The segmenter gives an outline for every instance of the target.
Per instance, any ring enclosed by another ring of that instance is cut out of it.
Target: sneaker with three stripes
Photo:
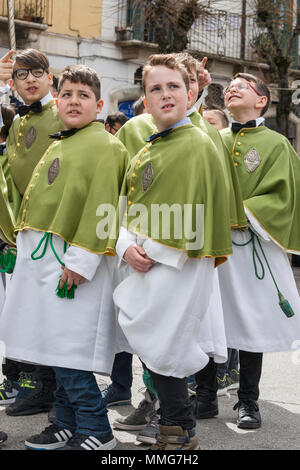
[[[78,450],[110,450],[116,447],[117,443],[113,435],[111,433],[109,436],[105,437],[98,438],[94,436],[89,436],[79,433],[75,433],[71,439],[68,442],[61,450],[73,450],[71,451]]]
[[[66,444],[72,437],[74,433],[55,424],[52,424],[44,429],[41,433],[30,437],[25,441],[25,446],[30,449],[35,450],[55,450],[63,448]]]

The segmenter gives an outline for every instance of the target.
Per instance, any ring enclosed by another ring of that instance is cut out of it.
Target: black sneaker
[[[144,429],[138,433],[136,440],[147,444],[155,444],[160,431],[159,424],[160,416],[159,412],[154,412],[150,417],[148,423]]]
[[[193,405],[194,411],[194,413],[197,419],[208,419],[218,415],[218,403],[217,396],[213,399],[208,396],[197,394],[198,395],[191,396],[190,399]]]
[[[6,408],[7,415],[12,416],[23,416],[32,415],[44,412],[48,412],[51,408],[53,404],[54,400],[54,394],[52,390],[46,389],[41,385],[43,384],[38,384],[37,388],[28,395],[21,399],[17,400]]]
[[[238,409],[237,427],[243,429],[256,429],[261,427],[261,418],[258,405],[256,401],[252,400],[244,401],[240,400],[234,407],[234,410]]]
[[[7,439],[8,438],[7,434],[1,431],[0,432],[0,445],[4,443]]]
[[[113,435],[106,437],[98,438],[94,436],[88,436],[84,434],[79,433],[75,433],[73,437],[69,441],[61,450],[72,450],[70,451],[79,450],[81,451],[86,450],[110,450],[116,447],[117,443]]]
[[[65,446],[68,441],[72,438],[73,434],[68,430],[56,425],[57,424],[52,424],[44,429],[40,434],[29,437],[25,442],[25,446],[30,449],[37,450],[54,450],[59,449]]]

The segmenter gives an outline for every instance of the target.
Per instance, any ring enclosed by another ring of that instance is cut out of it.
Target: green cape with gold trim
[[[97,122],[93,122],[87,126],[79,130],[72,136],[55,141],[44,154],[35,169],[24,195],[16,226],[16,231],[29,230],[36,230],[56,234],[72,245],[78,246],[95,253],[115,254],[114,248],[109,240],[113,228],[111,224],[114,217],[129,160],[128,153],[124,146],[113,136],[105,131],[103,124]],[[115,243],[118,232],[112,242]]]
[[[241,193],[230,155],[223,143],[218,131],[206,121],[204,119],[201,114],[195,111],[189,117],[193,125],[200,128],[204,132],[211,138],[216,148],[216,152],[214,153],[222,164],[229,197],[230,211],[230,223],[232,228],[242,228],[247,226],[247,221],[243,206]],[[157,129],[151,114],[143,114],[129,120],[118,132],[116,136],[118,137],[128,150],[132,158],[145,146],[146,140],[150,135],[156,133]]]
[[[2,238],[12,244],[15,243],[15,219],[17,218],[23,195],[32,175],[33,170],[45,151],[52,142],[48,135],[63,129],[63,125],[57,113],[55,101],[53,99],[44,105],[41,113],[34,113],[31,111],[23,117],[18,116],[14,121],[10,129],[6,144],[7,144],[7,151],[1,160],[0,191],[0,228],[3,235]]]
[[[255,128],[245,128],[235,134],[229,128],[221,131],[221,135],[232,156],[243,196],[244,204],[273,239],[286,250],[300,252],[300,159],[286,138],[280,134],[263,126]]]
[[[185,252],[190,258],[198,258],[208,256],[217,258],[216,265],[224,261],[232,252],[227,188],[224,179],[223,168],[211,139],[198,128],[189,124],[174,129],[165,137],[161,137],[146,145],[131,162],[130,169],[127,176],[128,209],[122,224],[129,230],[153,239],[159,243]]]

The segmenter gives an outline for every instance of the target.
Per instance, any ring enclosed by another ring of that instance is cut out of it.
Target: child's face
[[[60,92],[58,96],[58,113],[66,129],[79,128],[84,127],[97,118],[97,114],[101,111],[103,104],[102,100],[97,100],[92,88],[88,85],[81,83],[73,83],[68,80],[66,80],[63,84]]]
[[[207,121],[214,127],[218,130],[221,130],[225,127],[221,118],[221,117],[218,112],[216,112],[213,110],[208,110],[203,112],[203,118]]]
[[[237,112],[251,112],[256,111],[260,116],[261,109],[265,106],[267,98],[259,95],[257,91],[254,83],[250,83],[246,80],[242,78],[237,78],[231,82],[227,93],[225,93],[225,106],[233,115]],[[240,84],[244,88],[242,89],[239,88]]]
[[[158,129],[160,131],[167,129],[186,116],[187,109],[191,108],[192,94],[187,91],[183,78],[179,70],[173,70],[163,66],[154,66],[148,73],[146,77],[145,92],[147,112],[152,114]]]
[[[52,81],[52,73],[48,73],[42,69],[33,69],[43,71],[41,77],[35,77],[30,70],[26,79],[24,80],[18,79],[14,73],[14,79],[11,79],[10,83],[12,90],[17,91],[23,100],[27,105],[31,105],[35,102],[40,100],[46,96],[50,90],[50,85]],[[18,64],[15,64],[14,71],[21,70],[28,71],[28,68]]]
[[[199,86],[198,79],[196,71],[191,71],[193,72],[189,72],[190,88],[190,89],[192,93],[192,98],[191,107],[195,104],[198,98],[199,92]]]

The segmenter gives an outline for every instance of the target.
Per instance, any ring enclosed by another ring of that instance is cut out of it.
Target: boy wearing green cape
[[[190,83],[191,95],[191,100],[188,105],[187,115],[190,119],[193,125],[200,128],[205,134],[209,136],[215,148],[215,154],[222,165],[230,201],[231,214],[229,224],[235,228],[242,227],[247,225],[246,219],[243,208],[241,194],[234,168],[231,158],[222,140],[218,131],[206,121],[203,118],[196,108],[196,104],[200,89],[199,78],[203,71],[202,63],[198,61],[189,54],[185,53],[172,54],[176,61],[184,66],[188,73]],[[132,157],[144,146],[147,139],[153,133],[157,132],[157,128],[152,115],[148,112],[130,120],[118,131],[117,136],[126,147]],[[144,399],[141,403],[142,409],[139,408],[126,418],[119,418],[114,422],[114,426],[123,429],[138,430],[147,423],[142,417],[143,409],[147,414],[151,409],[151,404],[147,393],[146,400],[146,404]],[[105,400],[115,402],[119,399],[122,405],[121,399],[129,398],[131,394],[125,394],[121,386],[129,381],[123,378],[124,372],[118,374],[114,372],[113,383],[107,388]],[[212,334],[206,336],[203,346],[205,351],[216,357],[218,356],[216,348],[217,342],[213,338],[213,329],[210,330]],[[211,301],[211,321],[216,311],[222,311],[220,295],[219,290],[216,285],[216,289]],[[121,359],[117,355],[113,370],[119,371],[118,363]],[[137,436],[138,440],[144,440],[143,432]],[[152,440],[152,436],[146,435],[145,439]],[[221,362],[227,359],[222,359],[220,354],[218,361]],[[150,426],[151,434],[153,434],[154,427]],[[128,359],[128,364],[128,369],[132,368]]]
[[[0,236],[10,245],[15,245],[15,227],[21,202],[26,188],[36,165],[52,141],[48,135],[64,128],[58,115],[55,102],[50,91],[53,76],[49,71],[50,64],[45,54],[35,49],[26,49],[15,53],[12,60],[13,50],[9,51],[0,61],[0,78],[5,82],[9,83],[11,89],[17,92],[20,99],[16,107],[16,117],[11,126],[7,140],[7,152],[1,160],[0,179]],[[55,380],[52,368],[36,367],[16,362],[16,367],[20,372],[33,373],[34,368],[35,376],[43,390],[36,390],[32,380],[28,396],[20,393],[15,403],[11,403],[6,409],[7,414],[15,416],[50,411],[54,397]],[[14,261],[14,250],[8,250],[8,254],[4,257],[3,269],[11,272]]]
[[[276,352],[293,350],[300,335],[300,300],[287,252],[300,253],[300,159],[286,138],[280,134],[265,127],[263,115],[267,111],[270,100],[270,92],[264,82],[252,75],[241,73],[235,76],[228,88],[224,90],[226,106],[233,116],[231,127],[221,131],[221,135],[227,148],[231,153],[243,196],[244,206],[249,222],[249,230],[244,232],[234,231],[232,235],[234,254],[225,265],[219,268],[219,276],[228,347],[239,349],[240,365],[240,386],[238,392],[239,402],[234,406],[238,411],[237,427],[248,429],[260,428],[261,418],[257,402],[259,395],[259,383],[261,375],[263,352]],[[197,405],[203,410],[211,404],[203,399],[199,385],[200,400]],[[211,396],[210,401],[217,398]],[[205,377],[201,382],[202,387]]]
[[[102,106],[100,95],[100,82],[96,72],[86,66],[72,66],[63,72],[59,85],[58,111],[66,130],[53,135],[54,142],[46,151],[35,168],[31,179],[25,191],[16,226],[18,255],[12,280],[0,321],[1,340],[5,342],[8,357],[51,366],[55,372],[57,385],[55,405],[56,411],[55,423],[41,433],[27,439],[25,445],[32,449],[55,449],[63,447],[74,450],[101,450],[114,448],[116,444],[109,425],[106,408],[102,400],[93,372],[110,374],[115,351],[115,311],[112,299],[111,258],[103,255],[113,255],[115,251],[103,226],[104,213],[116,209],[128,161],[127,151],[119,141],[105,131],[104,126],[95,119]]]
[[[193,409],[188,396],[186,377],[204,367],[208,361],[203,345],[210,326],[214,329],[214,344],[220,355],[226,356],[226,344],[221,311],[219,317],[214,317],[212,326],[206,319],[214,285],[214,266],[225,261],[231,250],[228,195],[221,162],[210,139],[186,117],[186,110],[190,107],[191,95],[188,75],[185,68],[169,55],[153,55],[144,68],[143,79],[147,109],[152,115],[159,132],[149,137],[146,144],[132,160],[127,177],[128,205],[117,246],[118,255],[132,268],[127,278],[120,283],[114,293],[114,300],[120,310],[119,323],[130,345],[146,366],[149,371],[158,395],[161,410],[160,431],[155,449],[199,449],[199,444],[195,435]]]

